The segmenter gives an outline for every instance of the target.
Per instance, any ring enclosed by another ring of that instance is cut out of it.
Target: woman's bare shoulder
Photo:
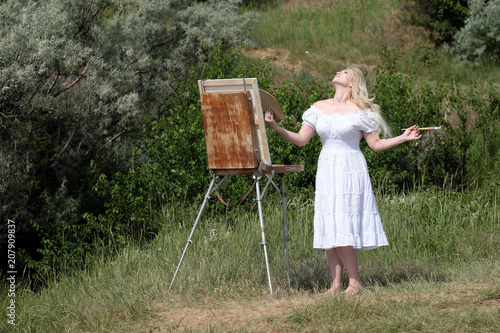
[[[314,103],[313,102],[313,106],[318,107],[329,105],[333,104],[332,103],[330,100],[326,99],[327,100],[319,100]]]

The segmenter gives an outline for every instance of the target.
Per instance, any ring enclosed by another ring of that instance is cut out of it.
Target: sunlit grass
[[[134,322],[147,321],[156,302],[202,301],[208,297],[221,302],[232,300],[256,301],[270,299],[257,210],[251,201],[222,215],[211,208],[221,204],[212,199],[202,217],[170,294],[168,288],[199,209],[197,205],[187,206],[177,205],[166,211],[164,231],[149,245],[143,248],[129,247],[110,260],[97,259],[86,269],[65,275],[39,292],[20,291],[15,301],[21,304],[16,315],[20,324],[14,331],[91,332],[128,330]],[[416,190],[408,194],[384,193],[375,185],[381,217],[391,246],[360,252],[361,276],[370,292],[363,302],[346,303],[342,299],[315,301],[309,306],[292,311],[285,324],[296,330],[319,319],[322,324],[331,324],[347,313],[346,306],[370,322],[344,320],[340,331],[348,331],[354,327],[364,327],[369,332],[388,324],[396,331],[425,326],[429,320],[436,326],[439,322],[432,309],[443,307],[437,300],[418,299],[429,287],[452,293],[444,284],[483,279],[486,274],[493,274],[493,279],[485,287],[481,299],[498,299],[498,256],[500,252],[498,201],[500,189],[493,186],[462,193],[439,190]],[[288,198],[287,208],[289,225],[291,278],[287,280],[281,202],[279,195],[269,191],[264,202],[265,229],[275,298],[308,297],[328,287],[330,282],[324,251],[312,249],[313,193]],[[493,324],[498,328],[499,323],[491,319],[478,322],[479,331]],[[399,316],[390,311],[390,305],[380,308],[381,301],[398,307]],[[411,306],[422,312],[422,316],[401,317],[411,313]],[[456,318],[449,312],[450,319],[462,320],[460,310]],[[466,307],[458,302],[454,306]],[[0,325],[7,329],[5,321]],[[496,281],[496,288],[490,284]]]
[[[371,73],[367,78],[374,84],[372,77],[377,67],[382,61],[380,54],[382,47],[386,47],[394,57],[398,70],[418,73],[415,80],[419,84],[424,84],[430,81],[448,81],[453,79],[462,84],[466,85],[474,81],[486,87],[500,76],[500,67],[495,64],[486,64],[474,67],[461,65],[454,62],[453,57],[440,47],[436,47],[429,39],[429,33],[418,27],[413,27],[407,23],[405,6],[407,1],[381,1],[377,0],[361,1],[344,1],[332,0],[318,2],[298,1],[282,1],[270,2],[253,10],[257,10],[260,15],[259,24],[254,33],[258,39],[262,41],[261,47],[291,51],[288,61],[296,64],[301,63],[305,69],[327,80],[331,79],[332,74],[347,65],[355,65]]]
[[[372,1],[325,1],[323,6],[309,6],[301,4],[294,5],[283,2],[260,9],[261,17],[255,34],[267,45],[292,51],[291,60],[303,60],[311,64],[320,65],[322,58],[325,63],[338,64],[357,61],[373,65],[375,60],[373,56],[374,50],[380,47],[380,36],[377,36],[379,29],[377,25],[383,20],[388,9],[394,7],[398,1]]]

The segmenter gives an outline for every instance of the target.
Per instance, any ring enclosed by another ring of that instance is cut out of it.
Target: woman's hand
[[[274,114],[272,110],[268,107],[266,107],[265,110],[265,121],[270,124],[269,125],[274,131],[277,125],[277,124],[274,118]]]
[[[420,139],[422,135],[419,130],[418,126],[416,125],[414,125],[409,128],[408,127],[402,135],[405,141],[410,141]]]
[[[271,122],[275,121],[274,116],[273,110],[268,107],[266,107],[265,110],[265,121],[267,122]]]

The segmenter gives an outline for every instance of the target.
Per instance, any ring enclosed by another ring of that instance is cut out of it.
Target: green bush
[[[487,95],[473,84],[469,88],[460,87],[454,82],[440,82],[436,84],[428,84],[415,88],[414,75],[405,76],[383,66],[377,70],[377,83],[374,91],[377,97],[375,101],[381,105],[383,114],[395,135],[400,135],[402,129],[416,124],[421,127],[442,126],[440,131],[426,131],[419,141],[398,146],[390,150],[375,154],[364,147],[371,174],[377,182],[387,178],[388,184],[400,188],[412,186],[416,184],[436,186],[450,186],[455,189],[466,186],[475,180],[483,180],[487,178],[486,169],[495,168],[500,139],[498,128],[499,122],[498,91],[493,84]]]
[[[432,38],[439,44],[453,41],[453,37],[458,30],[463,27],[465,21],[468,16],[468,0],[448,0],[444,1],[440,0],[416,0],[416,8],[410,11],[411,15],[411,21],[415,24],[429,28],[433,33]]]
[[[270,66],[263,62],[246,58],[237,50],[223,51],[220,45],[212,51],[208,62],[195,67],[189,74],[187,80],[177,82],[175,95],[162,110],[156,119],[145,120],[138,143],[145,143],[136,147],[131,157],[131,166],[127,171],[110,174],[101,174],[95,169],[97,180],[94,189],[105,202],[105,212],[98,214],[89,211],[85,216],[89,224],[97,226],[107,226],[99,232],[99,239],[111,248],[120,248],[127,244],[127,239],[141,240],[153,238],[165,223],[164,216],[170,205],[181,202],[189,204],[200,201],[208,188],[211,178],[208,166],[203,122],[197,81],[201,79],[218,79],[244,77],[260,77],[259,88],[267,88],[272,81],[272,77],[269,72]],[[225,185],[223,193],[240,193],[248,188],[251,183],[245,179],[238,179]],[[138,160],[136,152],[140,149],[146,149],[147,161]]]
[[[454,34],[453,43],[449,51],[456,55],[457,60],[462,63],[477,64],[481,62],[486,63],[498,63],[500,55],[500,0],[491,0],[486,2],[481,0],[470,0],[470,15],[465,22],[465,26]]]

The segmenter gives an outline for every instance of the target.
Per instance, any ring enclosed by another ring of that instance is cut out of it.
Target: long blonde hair
[[[389,127],[384,119],[381,114],[380,107],[379,105],[373,102],[375,97],[370,98],[366,85],[366,81],[364,76],[362,72],[359,68],[350,66],[348,69],[352,70],[353,74],[353,87],[352,87],[350,100],[354,103],[359,106],[370,108],[375,114],[377,123],[377,129],[378,133],[385,137],[392,137],[391,131]]]

